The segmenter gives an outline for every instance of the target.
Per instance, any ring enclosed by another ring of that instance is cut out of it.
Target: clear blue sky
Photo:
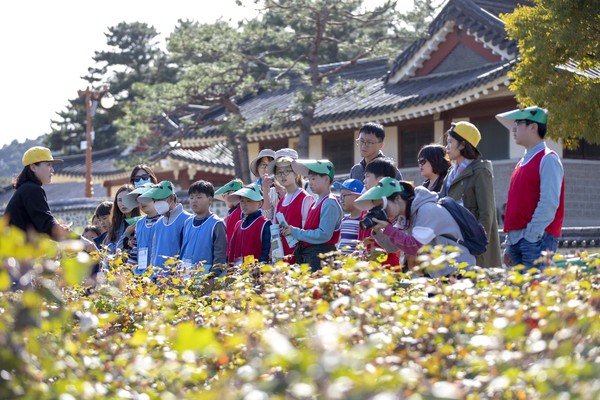
[[[162,40],[172,31],[179,19],[189,19],[205,22],[211,22],[219,18],[236,20],[255,15],[255,11],[237,6],[234,0],[221,0],[208,8],[205,1],[170,0],[166,2],[157,0],[105,0],[98,2],[86,2],[71,0],[24,0],[16,2],[4,1],[0,7],[0,34],[2,38],[3,59],[0,65],[0,74],[2,131],[0,135],[0,147],[16,139],[21,142],[27,138],[32,139],[50,131],[50,122],[58,112],[65,108],[69,99],[76,97],[77,91],[85,88],[85,82],[80,79],[93,64],[92,58],[94,51],[101,50],[106,46],[105,33],[108,27],[123,22],[144,22],[154,26],[163,35]],[[366,0],[367,7],[382,3],[384,0]],[[403,9],[413,3],[408,0],[398,0]]]

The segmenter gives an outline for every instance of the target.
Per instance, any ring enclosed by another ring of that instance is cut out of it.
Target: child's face
[[[98,216],[98,226],[101,230],[103,232],[107,232],[111,225],[110,219],[110,215],[108,214],[106,215]]]
[[[345,189],[342,189],[340,193],[340,201],[342,208],[345,212],[349,213],[355,210],[354,202],[355,200],[359,195],[354,193],[349,190]]]
[[[99,236],[92,230],[88,230],[82,234],[83,237],[91,241],[93,241]]]
[[[236,206],[240,202],[238,201],[231,201],[227,200],[227,198],[231,193],[232,195],[233,191],[227,191],[229,192],[225,192],[222,197],[225,203],[228,208],[232,208]]]
[[[277,181],[284,187],[288,188],[296,185],[296,179],[297,175],[293,171],[291,165],[284,166],[278,166],[275,168],[276,176]]]
[[[311,174],[309,176],[309,182],[311,191],[316,194],[320,196],[325,194],[329,192],[331,183],[328,175]]]
[[[241,197],[240,201],[240,205],[242,212],[246,215],[252,214],[253,213],[259,210],[262,205],[262,201],[255,201],[245,197]]]
[[[213,198],[208,196],[204,193],[193,193],[189,195],[189,197],[191,210],[197,215],[205,214],[209,212],[212,201]]]
[[[153,202],[149,202],[151,203],[143,204],[140,203],[139,207],[142,212],[151,217],[153,217],[156,215],[156,211],[154,207],[154,203]]]
[[[132,210],[126,207],[123,202],[123,196],[124,198],[130,192],[128,190],[123,190],[117,194],[116,199],[117,205],[119,209],[123,214],[127,214],[131,212]]]
[[[381,178],[377,176],[370,172],[366,172],[365,175],[364,181],[365,189],[366,190],[370,189],[376,185]]]

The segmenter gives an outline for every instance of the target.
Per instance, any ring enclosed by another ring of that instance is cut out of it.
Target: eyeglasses
[[[424,165],[427,161],[427,159],[423,158],[419,158],[417,161],[418,165]]]
[[[342,194],[339,196],[342,202],[347,196],[355,196],[358,194],[352,193],[344,193],[346,194]]]
[[[265,163],[262,163],[258,165],[258,169],[260,169],[267,168],[269,164]]]
[[[526,125],[528,125],[532,122],[528,120],[515,120],[515,126],[517,126],[523,123]]]
[[[144,174],[142,175],[138,175],[133,177],[132,180],[135,182],[139,182],[141,180],[146,180],[150,178],[150,175],[148,174]]]
[[[277,171],[276,175],[279,177],[283,177],[288,175],[294,171],[290,169],[288,170],[281,170]]]
[[[358,139],[355,141],[358,147],[363,146],[369,147],[382,142],[380,141],[374,142],[370,141],[366,141],[362,139]]]

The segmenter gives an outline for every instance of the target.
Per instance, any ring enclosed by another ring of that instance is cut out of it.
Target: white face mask
[[[150,178],[146,179],[140,179],[139,181],[135,182],[134,183],[134,187],[137,188],[147,183],[149,183],[151,182]]]
[[[167,213],[170,209],[169,205],[166,201],[162,200],[160,201],[158,201],[154,202],[154,207],[156,211],[159,215],[163,215]]]

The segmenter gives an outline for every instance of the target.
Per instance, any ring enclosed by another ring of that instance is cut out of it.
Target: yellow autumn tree
[[[509,37],[518,41],[519,53],[519,62],[511,73],[513,81],[510,88],[516,92],[518,101],[522,106],[538,105],[549,109],[548,136],[555,139],[562,139],[567,147],[576,147],[582,138],[591,143],[600,144],[600,62],[600,0],[533,0],[533,6],[520,6],[511,14],[502,15]]]

